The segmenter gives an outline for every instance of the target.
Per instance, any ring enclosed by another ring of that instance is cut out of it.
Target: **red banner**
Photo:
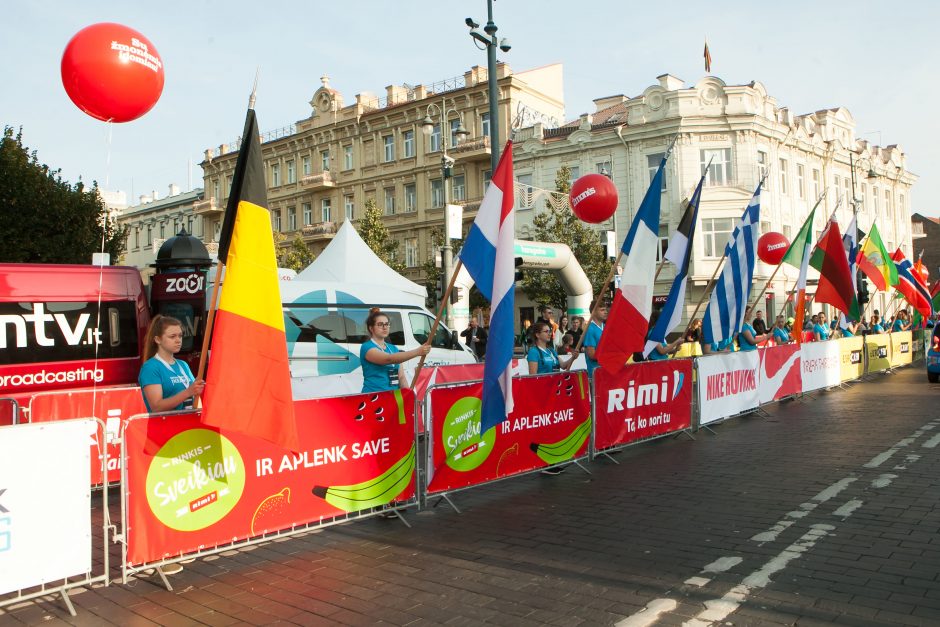
[[[432,390],[430,396],[432,412],[432,452],[433,473],[429,478],[428,493],[444,492],[480,484],[497,479],[568,461],[584,455],[587,451],[590,431],[590,405],[588,380],[584,371],[513,379],[514,410],[506,421],[480,435],[482,383]]]
[[[118,388],[79,389],[67,392],[54,392],[37,394],[31,399],[29,409],[29,422],[34,423],[89,417],[95,417],[105,422],[108,433],[116,440],[129,417],[146,412],[140,387],[123,387]],[[103,483],[101,464],[103,456],[102,443],[105,439],[99,428],[96,438],[91,444],[91,477],[92,485],[99,485]],[[116,483],[120,481],[120,445],[108,443],[108,481]]]
[[[268,442],[235,432],[206,427],[195,414],[129,420],[124,431],[127,472],[128,562],[135,565],[342,516],[415,498],[416,459],[414,429],[414,395],[408,390],[294,402],[301,450],[291,453]]]
[[[767,403],[800,393],[802,389],[801,358],[800,346],[796,344],[788,344],[767,348],[759,349],[760,363],[760,374],[758,387],[759,393],[759,400],[761,404]]]
[[[602,368],[595,370],[595,417],[596,423],[594,449],[598,451],[690,428],[692,403],[692,359],[670,359],[623,366],[617,373],[610,373]]]

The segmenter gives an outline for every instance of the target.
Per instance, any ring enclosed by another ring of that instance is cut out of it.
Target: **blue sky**
[[[244,1],[80,2],[14,0],[4,4],[4,32],[0,40],[0,123],[23,128],[26,144],[70,180],[94,180],[135,197],[157,189],[163,197],[170,182],[188,189],[188,160],[193,161],[192,180],[199,187],[203,150],[233,140],[241,131],[248,94],[258,65],[262,74],[256,110],[263,130],[273,130],[309,116],[308,102],[325,72],[349,104],[363,90],[382,95],[387,84],[428,83],[459,75],[475,64],[485,65],[485,53],[474,48],[463,19],[468,16],[486,22],[486,0],[359,0],[355,2]],[[496,0],[493,13],[501,35],[512,39],[512,51],[498,56],[518,71],[556,62],[564,63],[566,118],[593,110],[592,99],[613,94],[639,95],[659,74],[670,73],[692,85],[703,76],[702,47],[706,35],[713,55],[713,74],[734,85],[759,80],[780,103],[798,114],[841,105],[853,112],[861,137],[882,145],[900,144],[908,156],[908,168],[920,177],[912,194],[912,211],[940,217],[940,130],[933,104],[940,101],[940,85],[934,75],[940,64],[940,45],[935,40],[940,3],[915,1],[898,4],[879,2],[676,2],[647,5],[601,0],[586,4],[548,0]],[[165,63],[166,83],[160,102],[140,120],[113,126],[109,155],[107,125],[83,114],[70,102],[61,84],[59,65],[66,42],[82,27],[101,21],[118,22],[139,30],[153,42]]]

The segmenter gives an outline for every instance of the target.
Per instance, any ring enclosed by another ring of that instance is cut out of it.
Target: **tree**
[[[299,273],[313,262],[316,257],[310,250],[299,234],[291,243],[290,247],[278,249],[278,258],[280,267],[290,268]]]
[[[388,229],[382,219],[382,213],[377,207],[374,199],[370,198],[366,201],[364,213],[359,223],[359,234],[372,251],[385,263],[398,273],[404,272],[405,268],[404,262],[396,259],[399,243],[391,238]]]
[[[594,295],[601,288],[610,270],[610,263],[606,255],[605,248],[600,244],[598,232],[587,226],[577,218],[569,208],[565,207],[559,209],[546,202],[547,211],[537,214],[533,220],[533,232],[535,241],[562,243],[569,246],[591,282]],[[527,296],[536,302],[558,308],[566,308],[567,294],[554,272],[541,270],[527,270],[523,272],[522,288]],[[557,171],[555,182],[557,192],[567,195],[570,191],[571,183],[571,171],[566,165]]]
[[[436,310],[440,305],[436,293],[442,274],[442,268],[438,267],[434,254],[443,247],[444,237],[442,228],[434,228],[430,231],[431,249],[432,253],[425,261],[422,266],[425,279],[424,285],[428,293],[426,304],[430,310]],[[489,303],[476,287],[472,286],[470,290],[470,298],[469,307],[471,311],[488,308]],[[462,249],[464,239],[452,239],[451,244],[454,254],[454,259],[456,267],[456,254]],[[445,291],[450,277],[447,277],[441,287]]]
[[[0,261],[28,263],[90,263],[93,253],[101,251],[104,236],[104,252],[109,253],[112,261],[117,262],[124,253],[128,227],[118,227],[114,220],[107,220],[108,212],[98,193],[97,182],[88,190],[82,182],[72,185],[62,179],[59,171],[39,163],[36,151],[31,152],[23,145],[22,128],[15,135],[12,127],[5,127],[0,144],[0,241],[4,242],[0,250]]]

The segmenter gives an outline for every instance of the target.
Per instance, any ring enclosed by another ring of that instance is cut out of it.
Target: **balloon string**
[[[100,197],[105,208],[103,219],[100,252],[102,257],[99,261],[99,281],[97,298],[96,321],[95,329],[100,331],[101,321],[101,303],[102,299],[104,266],[103,259],[109,222],[109,208],[101,195]],[[113,122],[110,118],[106,123],[106,163],[104,192],[109,188]],[[93,373],[96,375],[98,371],[100,334],[95,336]],[[93,376],[92,416],[95,414],[98,376]]]

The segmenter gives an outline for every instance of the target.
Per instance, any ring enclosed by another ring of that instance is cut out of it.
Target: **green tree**
[[[299,234],[291,243],[289,247],[278,249],[278,258],[280,267],[289,268],[299,273],[313,262],[316,257],[310,250]]]
[[[569,208],[565,207],[559,209],[546,202],[546,211],[540,213],[533,218],[533,236],[535,241],[560,243],[568,245],[585,272],[592,285],[594,295],[602,287],[611,267],[604,248],[600,243],[598,232],[587,226],[573,214]],[[528,297],[538,303],[552,306],[556,308],[566,308],[567,294],[554,272],[542,270],[527,270],[523,272],[522,288]],[[557,192],[567,195],[570,191],[571,183],[571,171],[566,165],[557,171],[555,182]]]
[[[104,236],[104,252],[109,253],[112,261],[117,262],[125,251],[127,226],[119,228],[115,222],[107,219],[107,210],[99,195],[96,183],[88,190],[81,181],[74,185],[62,180],[60,171],[39,163],[36,151],[31,152],[23,145],[22,128],[15,135],[12,127],[5,127],[0,142],[0,243],[0,261],[30,263],[90,263],[93,253],[101,251]]]
[[[360,220],[358,230],[359,234],[372,251],[384,262],[394,270],[400,273],[405,271],[404,262],[396,259],[399,243],[391,238],[388,230],[382,218],[382,213],[377,207],[374,199],[370,198],[366,201],[364,214]]]
[[[442,248],[444,239],[442,228],[434,228],[430,231],[431,253],[422,265],[422,269],[425,277],[424,285],[428,294],[425,305],[434,312],[440,305],[436,295],[438,284],[442,274],[442,269],[437,266],[435,255]],[[489,303],[474,285],[470,291],[470,301],[469,306],[471,311],[478,309],[487,309]],[[456,240],[452,239],[451,243],[454,254],[454,266],[457,261],[456,256],[462,248],[464,241],[463,239]],[[441,288],[446,289],[447,281]]]

